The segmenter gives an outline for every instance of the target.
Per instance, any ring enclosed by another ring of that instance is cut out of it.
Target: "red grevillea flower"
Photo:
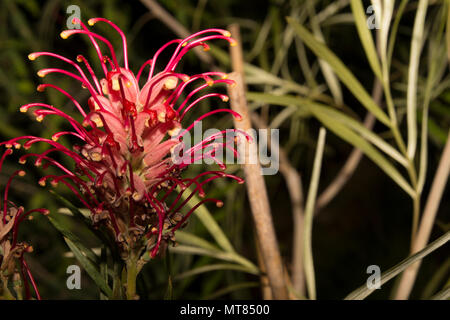
[[[9,178],[6,185],[3,196],[2,207],[0,222],[0,297],[9,298],[17,298],[22,293],[16,292],[17,297],[11,297],[8,287],[8,283],[17,282],[18,279],[21,279],[24,286],[26,300],[31,298],[29,281],[35,292],[36,299],[40,299],[40,295],[33,277],[24,257],[25,252],[33,252],[33,247],[24,242],[18,242],[18,235],[19,227],[24,220],[33,218],[32,214],[37,212],[46,215],[50,212],[46,209],[35,209],[27,211],[21,206],[19,207],[12,202],[8,200],[8,194],[13,178],[17,176],[24,176],[26,171],[20,170],[16,170]],[[9,148],[3,155],[0,160],[0,171],[5,158],[13,152]]]
[[[62,171],[62,175],[46,175],[38,181],[42,186],[49,182],[53,185],[61,183],[67,186],[90,211],[94,225],[105,224],[114,235],[124,259],[134,250],[146,247],[155,256],[162,241],[173,239],[173,232],[184,225],[186,220],[197,207],[206,202],[212,202],[221,207],[222,201],[214,199],[204,199],[190,210],[182,210],[196,192],[204,198],[204,184],[218,178],[227,177],[242,183],[242,179],[219,170],[203,172],[193,178],[182,178],[180,174],[191,162],[176,163],[170,156],[171,150],[181,143],[178,134],[183,127],[182,120],[201,101],[207,98],[218,97],[227,102],[228,96],[218,93],[209,93],[201,95],[204,89],[220,83],[233,84],[223,72],[212,72],[190,75],[176,72],[176,68],[183,56],[190,50],[199,46],[208,49],[207,41],[221,39],[235,44],[228,31],[220,29],[210,29],[198,32],[184,39],[172,40],[160,48],[151,59],[144,63],[135,77],[128,64],[126,37],[119,27],[105,18],[93,18],[88,21],[91,27],[98,22],[106,23],[116,30],[122,39],[124,64],[120,66],[113,47],[107,39],[92,31],[77,18],[73,22],[81,25],[81,29],[65,30],[60,35],[64,39],[75,34],[83,34],[89,38],[97,53],[103,74],[101,78],[97,77],[87,59],[81,55],[77,55],[76,62],[54,53],[46,52],[36,52],[29,55],[30,61],[42,56],[48,56],[64,62],[74,70],[69,71],[57,68],[42,69],[37,74],[42,77],[55,72],[76,79],[90,94],[87,109],[66,91],[54,84],[42,84],[37,87],[40,92],[50,87],[64,94],[76,107],[80,115],[81,121],[56,107],[41,103],[33,103],[22,106],[20,110],[24,113],[32,107],[37,120],[42,121],[47,115],[57,115],[67,120],[73,130],[57,132],[49,139],[32,136],[18,137],[2,143],[8,148],[24,146],[26,150],[39,141],[47,143],[51,148],[42,153],[29,153],[21,157],[19,162],[25,163],[28,157],[35,157],[35,166],[56,167]],[[199,157],[215,159],[223,170],[223,163],[214,157],[218,148],[231,148],[235,153],[234,140],[221,143],[214,142],[215,135],[184,151],[183,158],[197,159],[198,152],[210,148]],[[213,114],[228,113],[239,119],[240,115],[229,109],[216,109],[202,115],[184,129],[188,131],[199,121]],[[58,152],[72,158],[75,164],[74,170],[66,167],[51,156]],[[81,144],[68,147],[56,141],[63,135],[72,135],[80,140]],[[170,59],[161,72],[155,71],[159,56],[169,52]],[[144,86],[138,85],[144,74],[147,66],[149,70]],[[188,187],[193,191],[189,196],[181,197]],[[190,85],[198,83],[197,87],[185,95]],[[102,52],[99,44],[107,45],[107,53]]]

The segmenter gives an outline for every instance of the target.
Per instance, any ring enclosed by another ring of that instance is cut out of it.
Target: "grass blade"
[[[206,207],[202,205],[195,210],[194,213],[200,220],[205,227],[221,248],[228,252],[235,252],[235,251],[229,240],[212,215]],[[201,201],[200,200],[197,195],[194,195],[187,204],[191,208]],[[190,193],[191,192],[184,192],[181,199],[185,200]]]
[[[309,298],[315,301],[316,297],[315,279],[314,268],[312,249],[312,222],[314,213],[315,203],[319,182],[324,148],[325,144],[326,130],[322,127],[320,130],[314,162],[311,180],[309,187],[305,209],[305,213],[303,235],[304,269]]]
[[[184,243],[189,245],[193,245],[199,247],[209,250],[214,250],[221,251],[217,247],[205,240],[199,237],[198,237],[191,233],[184,231],[178,230],[176,233],[176,240],[180,242],[180,243]]]
[[[96,267],[92,262],[83,252],[78,246],[78,245],[73,242],[68,238],[64,237],[65,241],[76,258],[92,279],[103,292],[106,296],[111,296],[112,291],[99,271]]]
[[[289,23],[293,26],[297,34],[308,47],[320,58],[328,62],[328,63],[333,69],[335,73],[365,108],[369,111],[379,120],[387,126],[390,127],[391,123],[389,118],[379,106],[374,101],[361,84],[351,72],[335,54],[323,44],[317,41],[313,35],[305,28],[292,19],[287,17]]]
[[[178,281],[186,278],[192,276],[212,271],[221,270],[230,270],[246,272],[248,273],[255,274],[254,272],[249,272],[252,270],[250,270],[246,267],[240,265],[232,264],[210,264],[212,265],[208,265],[195,268],[177,275],[178,276],[174,277],[174,281]]]
[[[412,37],[411,41],[410,58],[408,72],[407,103],[407,123],[408,133],[407,154],[409,159],[413,159],[415,154],[417,143],[417,84],[419,69],[420,55],[422,47],[423,35],[425,26],[424,26],[428,3],[428,0],[420,0],[418,4],[418,8],[416,13]]]
[[[320,111],[317,107],[322,106],[305,99],[287,95],[283,96],[277,96],[269,94],[253,93],[247,93],[247,99],[254,101],[258,101],[268,103],[286,106],[295,105],[308,108],[309,111],[331,131],[341,138],[359,149],[374,162],[395,182],[406,192],[411,196],[414,196],[414,191],[409,184],[392,164],[366,140],[343,124],[338,121],[334,118]]]
[[[404,260],[381,275],[380,285],[382,285],[393,278],[399,274],[411,265],[420,260],[435,250],[447,243],[450,239],[450,230],[442,236],[430,244],[422,250]],[[364,285],[359,288],[348,295],[344,300],[361,300],[365,298],[371,294],[375,289],[369,289],[365,283]]]
[[[193,246],[181,245],[177,245],[179,246],[169,248],[173,252],[183,254],[195,254],[212,257],[218,259],[231,262],[234,262],[246,267],[249,273],[259,274],[259,270],[253,263],[241,256],[235,253],[219,251],[217,250],[210,250]]]
[[[260,284],[257,282],[242,282],[244,283],[240,283],[228,286],[228,287],[221,289],[217,291],[213,294],[205,298],[205,299],[210,300],[216,299],[219,297],[237,290],[240,290],[248,288],[258,287]]]
[[[355,24],[362,44],[370,65],[375,75],[382,81],[382,75],[380,63],[378,59],[377,53],[370,30],[367,26],[366,19],[367,19],[363,8],[361,0],[351,0],[350,3],[353,14],[355,20]]]

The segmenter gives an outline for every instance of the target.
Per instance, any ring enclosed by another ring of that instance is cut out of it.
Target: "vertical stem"
[[[308,192],[305,210],[304,226],[303,237],[304,267],[309,298],[315,300],[316,296],[315,278],[314,269],[312,249],[312,226],[315,204],[320,176],[326,134],[326,130],[322,127],[320,130],[319,135],[310,184]]]
[[[450,132],[449,130],[446,144],[437,170],[426,202],[419,228],[412,247],[412,253],[416,253],[424,248],[428,242],[442,196],[446,186],[450,171]],[[403,300],[408,298],[413,287],[420,265],[420,261],[407,268],[403,273],[396,291],[394,295],[395,299]]]
[[[138,272],[137,271],[137,260],[134,256],[132,253],[126,263],[127,278],[127,282],[126,284],[127,286],[126,290],[127,298],[129,300],[134,300],[137,298],[136,293],[136,280]]]
[[[284,277],[283,266],[270,210],[270,207],[264,179],[261,173],[261,167],[258,161],[254,164],[250,163],[249,159],[258,159],[256,146],[254,142],[247,144],[249,152],[245,152],[244,165],[243,165],[250,205],[262,255],[267,272],[274,299],[287,299],[288,295]],[[231,48],[232,65],[234,72],[228,77],[236,82],[236,86],[229,89],[231,108],[240,114],[242,118],[240,121],[234,121],[235,127],[248,133],[252,129],[249,112],[245,95],[245,91],[242,50],[240,46],[239,25],[231,25],[230,29],[232,36],[237,40],[237,45]]]

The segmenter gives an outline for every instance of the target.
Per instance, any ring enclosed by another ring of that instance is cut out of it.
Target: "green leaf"
[[[432,297],[431,296],[431,300],[448,300],[450,297],[450,286],[448,286],[448,287],[439,292]]]
[[[313,219],[315,204],[320,177],[320,170],[321,172],[323,153],[325,144],[326,130],[321,127],[318,139],[311,180],[310,182],[306,204],[305,209],[303,233],[303,244],[304,262],[305,278],[309,297],[312,301],[316,299],[316,293],[315,278],[312,248],[312,231]]]
[[[66,237],[63,238],[76,258],[92,279],[103,292],[105,294],[108,296],[112,296],[112,291],[105,280],[102,275],[97,268],[92,262],[84,253],[82,248],[80,248],[78,243],[76,244]]]
[[[396,276],[406,269],[411,265],[420,260],[435,250],[447,243],[450,239],[450,230],[442,236],[430,244],[422,250],[404,260],[381,275],[380,285],[382,285]],[[364,285],[359,288],[348,295],[344,300],[361,300],[365,298],[371,294],[375,289],[369,289],[365,283]]]
[[[360,83],[351,72],[335,54],[323,44],[316,40],[314,36],[305,28],[292,19],[291,18],[287,18],[289,24],[293,26],[297,34],[308,47],[320,58],[326,61],[333,69],[335,73],[365,108],[369,111],[379,120],[387,126],[391,128],[391,123],[389,118],[379,106],[375,102]]]
[[[359,134],[364,138],[376,146],[385,153],[405,167],[409,166],[408,165],[407,159],[399,152],[393,147],[376,134],[370,130],[366,128],[363,124],[339,111],[327,106],[316,103],[310,102],[304,103],[314,109],[315,114],[321,113],[331,118],[333,118],[355,131]]]
[[[199,207],[194,211],[195,216],[199,218],[202,223],[221,248],[228,252],[235,252],[233,247],[223,231],[220,227],[207,208],[203,205]],[[187,204],[191,208],[201,201],[196,194],[194,195]],[[182,195],[182,199],[185,200],[189,196],[190,192],[184,192]]]
[[[285,106],[294,105],[307,108],[322,124],[335,134],[359,149],[374,162],[395,182],[406,192],[411,196],[414,196],[414,191],[408,183],[393,165],[376,149],[372,145],[359,135],[340,122],[335,120],[337,119],[329,115],[321,109],[322,105],[313,102],[309,100],[291,96],[290,95],[278,96],[269,94],[255,93],[247,93],[247,99],[253,101],[257,101]]]
[[[248,268],[241,265],[226,263],[222,263],[224,264],[212,264],[199,267],[190,270],[185,272],[181,273],[174,277],[174,280],[177,281],[196,275],[207,272],[219,270],[230,270],[246,272],[248,273],[255,274],[254,272],[249,272],[250,270]]]
[[[230,252],[226,252],[218,250],[210,250],[193,246],[179,245],[175,247],[170,247],[170,251],[177,253],[184,254],[196,254],[205,256],[209,256],[217,259],[237,263],[247,268],[248,272],[255,274],[259,274],[259,269],[251,262],[245,258],[235,253]]]
[[[191,233],[184,231],[178,230],[176,233],[176,239],[178,242],[203,248],[209,250],[214,250],[221,251],[217,247],[205,240]]]
[[[423,35],[425,27],[425,18],[427,10],[428,2],[427,0],[420,0],[418,4],[411,41],[410,58],[408,68],[407,106],[406,114],[407,121],[408,137],[407,152],[409,159],[414,159],[417,143],[417,85],[419,70],[420,55],[422,47]]]
[[[235,291],[244,289],[248,288],[259,287],[260,284],[257,282],[245,282],[241,283],[235,284],[219,290],[205,298],[208,300],[216,299],[219,297],[232,292]]]
[[[375,47],[371,33],[367,25],[367,20],[362,4],[361,0],[351,0],[350,3],[353,14],[355,20],[355,24],[362,44],[370,65],[375,75],[382,81],[382,74],[380,65]]]
[[[79,238],[69,230],[69,227],[63,222],[61,218],[57,220],[56,218],[49,214],[48,218],[49,220],[52,224],[64,237],[69,239],[72,242],[76,244],[76,245],[90,261],[96,264],[97,264],[99,260],[97,255],[90,249],[84,246]]]

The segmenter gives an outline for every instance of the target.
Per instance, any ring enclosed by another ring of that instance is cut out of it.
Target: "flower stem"
[[[136,291],[136,281],[138,273],[137,268],[137,259],[133,256],[135,255],[130,255],[130,256],[126,263],[127,277],[127,284],[126,292],[128,301],[129,300],[134,300],[137,298]]]

